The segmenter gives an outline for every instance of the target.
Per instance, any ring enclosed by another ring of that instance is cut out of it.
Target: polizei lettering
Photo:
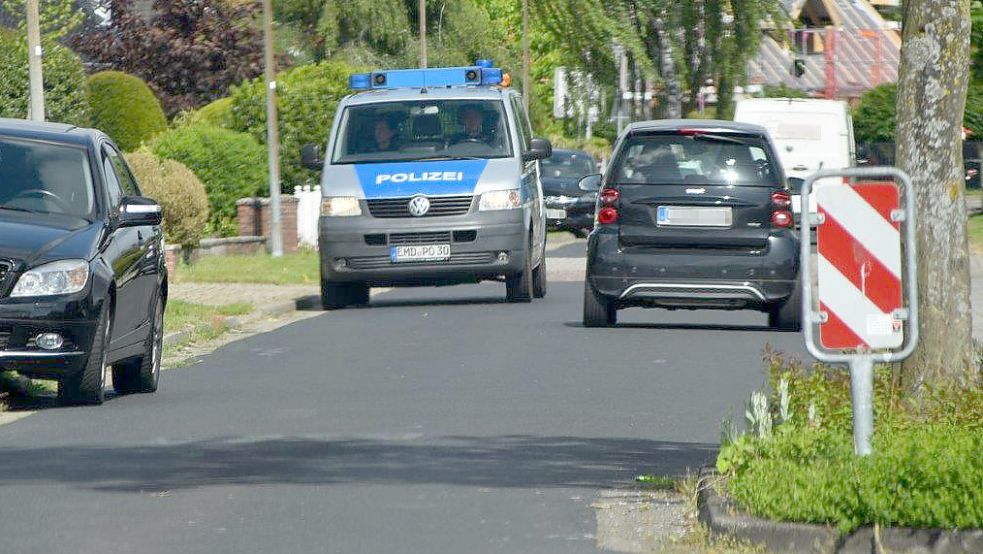
[[[376,177],[376,185],[380,185],[387,182],[395,183],[418,182],[455,182],[464,180],[464,172],[459,172],[447,171],[441,172],[402,173],[386,174],[381,174]]]

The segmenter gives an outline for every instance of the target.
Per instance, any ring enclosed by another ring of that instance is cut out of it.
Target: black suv
[[[60,125],[0,119],[0,370],[15,371],[33,377],[58,380],[58,398],[66,404],[97,404],[103,402],[107,373],[111,367],[113,386],[118,393],[153,392],[158,387],[167,283],[162,250],[161,207],[143,196],[117,147],[101,132]]]
[[[586,176],[579,185],[586,190],[599,190],[594,230],[589,239],[583,315],[584,325],[591,328],[616,324],[618,309],[635,306],[674,309],[752,309],[769,313],[769,325],[784,330],[800,330],[798,241],[790,208],[790,194],[771,140],[764,127],[713,120],[665,120],[632,124],[620,137],[606,175]]]

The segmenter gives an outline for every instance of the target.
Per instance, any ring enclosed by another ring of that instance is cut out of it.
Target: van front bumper
[[[496,279],[522,270],[528,246],[527,209],[474,212],[461,216],[424,218],[321,217],[319,224],[319,247],[322,278],[339,283],[348,282],[379,286],[451,284]],[[450,244],[450,258],[442,261],[392,262],[391,250],[395,245]]]

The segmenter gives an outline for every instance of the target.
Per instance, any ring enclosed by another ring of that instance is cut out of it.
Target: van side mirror
[[[602,174],[594,174],[583,177],[578,183],[578,188],[583,191],[590,192],[597,192],[601,190]]]
[[[547,159],[552,156],[552,146],[549,140],[538,138],[533,138],[531,141],[531,148],[527,151],[523,153],[522,157],[524,162]]]
[[[121,201],[119,211],[119,223],[120,227],[152,226],[160,225],[162,221],[162,207],[154,200],[148,198],[136,196],[126,196]]]
[[[324,161],[321,158],[320,148],[317,144],[309,143],[302,146],[301,157],[301,163],[303,167],[312,170],[323,170]]]

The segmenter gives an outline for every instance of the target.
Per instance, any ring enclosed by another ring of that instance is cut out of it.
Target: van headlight
[[[64,260],[46,264],[30,270],[21,275],[10,296],[15,297],[35,297],[72,294],[83,290],[88,280],[89,274],[89,263],[84,260]]]
[[[479,205],[479,211],[506,210],[517,208],[521,206],[521,192],[517,189],[505,190],[486,192],[481,195]]]
[[[340,217],[361,216],[361,211],[360,205],[358,199],[354,197],[342,196],[336,197],[323,197],[321,203],[321,215],[328,217]]]

